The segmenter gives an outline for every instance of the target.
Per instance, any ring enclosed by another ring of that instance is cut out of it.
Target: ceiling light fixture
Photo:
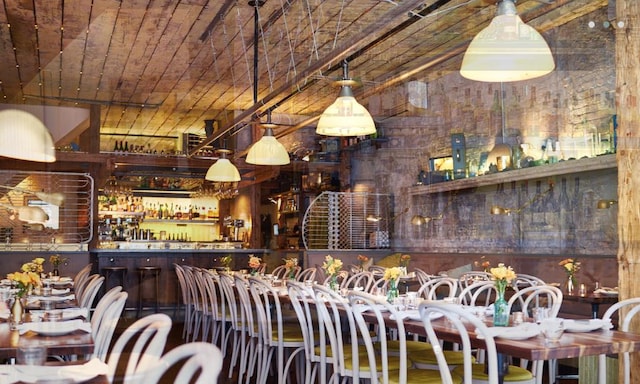
[[[316,133],[320,135],[333,136],[356,136],[367,135],[376,133],[376,127],[372,117],[365,107],[358,103],[355,98],[353,92],[352,87],[356,82],[348,77],[348,64],[346,60],[343,63],[343,79],[337,82],[342,86],[338,98],[322,114],[317,124]]]
[[[42,121],[35,116],[27,112],[14,109],[0,111],[0,156],[13,158],[30,161],[43,162],[55,162],[56,158],[54,145],[52,137],[49,131],[42,122]]]
[[[271,122],[271,110],[268,110],[267,119],[267,123],[262,125],[265,129],[264,133],[261,139],[252,145],[248,152],[246,160],[247,163],[258,165],[285,165],[290,163],[289,155],[286,149],[276,138],[273,133],[273,129],[276,125]]]
[[[548,45],[542,36],[533,28],[524,23],[517,14],[515,0],[504,0],[499,3],[496,15],[488,26],[475,36],[464,55],[460,72],[463,77],[473,80],[489,82],[510,82],[530,79],[549,74],[555,67],[554,59]]]
[[[206,180],[217,182],[236,182],[241,180],[241,178],[238,169],[225,157],[233,151],[226,149],[217,149],[216,152],[220,153],[220,157],[208,170],[205,176]]]

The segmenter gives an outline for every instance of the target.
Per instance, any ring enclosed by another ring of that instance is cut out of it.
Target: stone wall
[[[480,174],[488,170],[488,164],[482,164],[483,157],[497,144],[504,142],[513,147],[520,145],[525,155],[534,161],[564,160],[600,155],[612,149],[612,117],[615,113],[614,35],[612,31],[586,26],[589,20],[606,20],[605,9],[545,34],[556,59],[556,71],[544,77],[528,81],[500,84],[468,81],[455,72],[431,79],[438,69],[417,80],[426,84],[427,93],[420,107],[410,103],[406,84],[380,100],[369,100],[369,108],[374,116],[383,116],[391,111],[406,111],[397,116],[378,121],[380,131],[388,140],[380,150],[370,147],[350,155],[351,177],[346,187],[394,194],[396,214],[409,207],[408,213],[394,220],[394,248],[403,250],[421,252],[440,252],[478,255],[484,253],[530,255],[602,255],[615,259],[617,244],[616,209],[596,210],[598,199],[615,199],[617,195],[616,169],[563,175],[551,178],[515,182],[439,194],[409,197],[406,188],[416,184],[420,170],[428,171],[429,157],[451,156],[451,133],[463,133],[466,141],[466,164]],[[532,199],[536,200],[516,215],[490,216],[490,207],[498,201],[504,206],[519,207]],[[416,227],[409,224],[413,214],[434,215],[443,214],[442,220],[430,222],[428,226]],[[549,183],[554,184],[553,191],[541,197],[535,196],[548,188]],[[553,145],[544,152],[548,142]]]

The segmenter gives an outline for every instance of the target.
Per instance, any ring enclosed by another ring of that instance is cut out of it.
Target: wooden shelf
[[[408,188],[408,193],[413,196],[467,189],[516,181],[529,180],[561,175],[600,170],[613,169],[617,167],[616,154],[610,154],[589,158],[564,161],[552,164],[507,171],[486,175],[449,181],[427,185],[415,185]]]
[[[197,219],[191,220],[169,219],[145,219],[143,223],[170,223],[196,225],[213,224],[218,223],[219,220],[216,218],[208,218],[210,219],[198,220]]]

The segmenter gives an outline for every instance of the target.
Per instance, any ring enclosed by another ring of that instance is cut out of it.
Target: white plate
[[[49,322],[26,323],[21,326],[20,333],[24,333],[28,331],[32,331],[40,335],[47,336],[58,336],[65,335],[80,330],[90,333],[91,331],[90,324],[81,320],[73,320],[71,321]]]
[[[571,319],[565,319],[564,322],[565,332],[590,332],[595,330],[604,329],[611,329],[612,325],[610,320],[594,319],[577,320]]]
[[[514,340],[524,340],[538,336],[540,333],[540,329],[538,324],[532,323],[524,323],[517,326],[511,327],[490,327],[489,329],[492,335],[497,338],[507,339]],[[482,338],[479,334],[478,337],[480,339]]]

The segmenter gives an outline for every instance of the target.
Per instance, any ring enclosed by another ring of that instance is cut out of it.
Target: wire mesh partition
[[[0,242],[11,248],[29,248],[33,250],[56,250],[60,244],[87,244],[93,236],[93,196],[94,180],[90,175],[82,173],[44,172],[29,172],[1,170],[0,175]],[[27,219],[27,213],[32,213],[34,208],[44,211],[46,220],[33,222]]]
[[[302,231],[303,242],[306,249],[354,249],[389,248],[390,244],[389,234],[391,230],[393,205],[392,196],[388,194],[345,192],[323,192],[311,202],[303,218]]]

